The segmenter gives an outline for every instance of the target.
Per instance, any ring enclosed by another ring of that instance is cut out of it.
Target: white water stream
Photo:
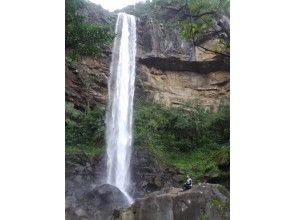
[[[116,29],[115,31],[117,35],[114,41],[108,86],[109,98],[108,108],[106,116],[106,123],[107,127],[106,132],[107,154],[107,183],[115,186],[121,190],[126,196],[129,202],[132,204],[133,200],[129,194],[130,186],[130,160],[132,148],[132,134],[133,112],[133,100],[134,92],[135,70],[136,44],[136,24],[134,16],[119,12],[116,24]]]

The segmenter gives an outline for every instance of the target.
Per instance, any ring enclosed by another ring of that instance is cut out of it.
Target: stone
[[[83,217],[87,216],[86,211],[80,208],[79,207],[76,211],[75,209],[75,214],[79,217]]]
[[[175,181],[180,179],[178,176],[178,172],[174,167],[172,172],[168,169],[160,169],[155,158],[145,149],[141,149],[139,150],[135,150],[132,155],[131,162],[132,177],[130,178],[133,180],[134,184],[132,195],[135,197],[141,197],[141,196],[151,192],[157,191],[164,187],[168,182],[168,185],[177,186],[179,187],[180,185],[178,181]]]
[[[95,219],[95,220],[99,219],[103,220],[113,215],[113,210],[121,208],[126,208],[130,206],[125,196],[119,189],[114,186],[107,184],[102,185],[98,186],[93,189],[86,192],[79,198],[77,202],[78,206],[76,207],[70,207],[67,212],[66,219],[68,220],[77,219],[81,220],[82,217],[85,217],[89,219]],[[115,212],[116,217],[120,212]]]
[[[163,186],[161,179],[159,176],[156,176],[154,180],[154,185],[160,188]]]
[[[148,182],[147,181],[143,181],[141,185],[143,187],[147,186]]]
[[[229,192],[220,185],[203,183],[192,187],[192,189],[182,192],[181,189],[174,188],[163,190],[158,193],[154,193],[143,198],[137,199],[131,207],[120,211],[117,220],[190,220],[200,220],[204,214],[211,220],[229,220]]]

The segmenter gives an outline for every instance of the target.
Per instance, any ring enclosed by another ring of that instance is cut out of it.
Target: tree
[[[229,4],[230,4],[229,0],[169,0],[171,1],[164,0],[168,5],[164,7],[169,10],[173,10],[180,16],[179,18],[181,22],[181,33],[183,38],[187,39],[192,41],[194,48],[199,47],[205,50],[219,54],[223,56],[230,56],[226,53],[205,48],[200,45],[213,38],[219,38],[226,49],[229,49],[230,43]]]
[[[66,0],[65,21],[65,44],[66,48],[70,49],[75,56],[79,55],[83,55],[98,56],[102,53],[103,48],[109,45],[112,41],[114,37],[114,33],[112,33],[110,27],[102,26],[86,22],[83,16],[78,13],[79,8],[82,7],[82,0]]]

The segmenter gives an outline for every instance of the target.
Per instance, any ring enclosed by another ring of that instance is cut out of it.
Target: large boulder
[[[127,208],[129,205],[128,201],[124,194],[120,190],[114,186],[108,184],[104,184],[94,188],[90,191],[86,192],[78,201],[78,206],[72,207],[67,208],[66,213],[66,220],[105,220],[110,217],[115,209]]]
[[[218,220],[229,220],[229,193],[223,186],[215,184],[198,184],[191,189],[183,192],[178,188],[171,188],[154,193],[151,194],[141,199],[136,200],[134,204],[129,208],[121,211],[112,216],[112,220],[199,220],[203,219]]]

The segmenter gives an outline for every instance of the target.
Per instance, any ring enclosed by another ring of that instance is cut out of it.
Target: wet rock
[[[86,211],[80,208],[76,210],[75,211],[76,216],[77,214],[77,217],[87,217]]]
[[[191,220],[200,220],[205,216],[211,220],[229,220],[229,192],[222,186],[215,184],[199,184],[192,187],[192,189],[182,192],[181,189],[173,188],[162,190],[160,192],[151,194],[141,199],[136,200],[134,204],[129,208],[124,210],[120,210],[120,213],[117,218],[112,218],[119,220],[184,220],[182,219]]]
[[[145,194],[159,190],[165,186],[169,185],[176,186],[180,186],[180,183],[176,180],[179,180],[178,173],[175,168],[161,169],[158,163],[154,157],[145,149],[141,149],[139,150],[135,150],[132,155],[131,162],[130,167],[131,165],[132,174],[131,178],[134,184],[133,191],[132,193],[133,197],[140,197]]]
[[[67,207],[66,212],[66,220],[81,220],[85,218],[93,220],[101,219],[102,220],[106,219],[110,216],[112,216],[114,210],[128,207],[129,203],[124,195],[119,189],[114,186],[107,184],[102,185],[98,186],[93,189],[86,192],[79,198],[77,202],[77,206],[73,207]],[[115,212],[118,214],[120,212]]]
[[[158,176],[157,175],[154,179],[154,185],[160,188],[163,187],[163,184],[160,177]]]

